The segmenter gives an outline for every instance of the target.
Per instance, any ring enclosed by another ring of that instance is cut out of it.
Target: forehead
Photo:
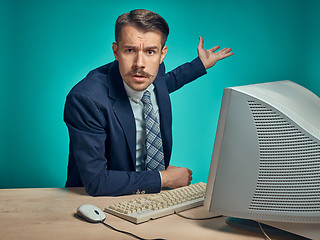
[[[156,46],[160,48],[161,47],[161,43],[162,37],[161,33],[153,31],[143,32],[132,26],[128,25],[122,28],[121,33],[120,40],[118,44],[123,45],[128,45],[137,46],[142,44],[145,46]]]

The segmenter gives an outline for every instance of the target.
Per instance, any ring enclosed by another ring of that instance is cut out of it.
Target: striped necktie
[[[160,128],[159,123],[156,117],[156,115],[153,109],[151,101],[151,95],[149,91],[145,91],[145,92],[141,100],[144,104],[143,113],[146,125],[146,170],[156,170],[158,171],[165,170],[164,159],[163,149]]]

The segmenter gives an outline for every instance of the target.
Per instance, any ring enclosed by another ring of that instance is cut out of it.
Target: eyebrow
[[[149,46],[151,47],[146,47],[146,49],[158,49],[158,47],[156,46]]]
[[[124,45],[123,48],[130,48],[135,49],[139,48],[139,47],[131,45]],[[143,48],[146,49],[150,49],[148,50],[153,49],[160,49],[156,46],[151,46]]]

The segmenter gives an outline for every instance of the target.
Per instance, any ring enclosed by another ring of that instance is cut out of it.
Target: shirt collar
[[[140,102],[142,97],[143,97],[144,92],[148,90],[152,95],[153,89],[154,91],[154,86],[153,84],[149,85],[150,86],[146,89],[142,91],[138,91],[134,90],[130,87],[123,81],[124,87],[127,94],[129,98],[135,102],[135,103],[139,103]]]

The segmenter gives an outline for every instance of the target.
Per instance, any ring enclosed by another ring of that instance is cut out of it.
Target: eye
[[[133,49],[129,48],[130,49],[125,49],[125,52],[128,53],[132,53],[133,51]]]
[[[148,50],[147,53],[148,55],[152,55],[156,52],[153,50]]]

